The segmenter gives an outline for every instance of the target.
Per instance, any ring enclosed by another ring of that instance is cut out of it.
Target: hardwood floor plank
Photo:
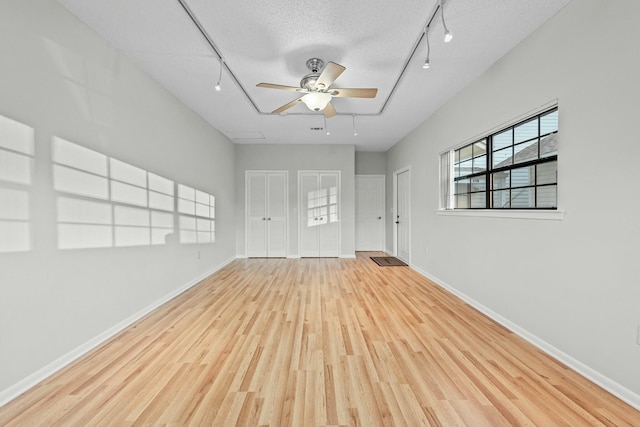
[[[0,425],[126,426],[145,425],[187,426],[232,425],[285,426],[299,425],[434,426],[465,425],[640,425],[640,413],[535,348],[408,267],[380,267],[368,258],[381,253],[359,253],[356,259],[239,259],[148,315],[107,342],[0,409]]]

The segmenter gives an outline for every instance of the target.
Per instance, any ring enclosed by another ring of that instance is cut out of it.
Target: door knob
[[[269,218],[267,218],[268,221],[272,221],[271,220],[270,216]]]
[[[397,224],[398,224],[401,222],[399,221],[394,222]]]
[[[265,221],[266,219],[267,218],[263,217],[262,220]]]
[[[379,220],[383,218],[380,216],[377,217],[378,221]]]

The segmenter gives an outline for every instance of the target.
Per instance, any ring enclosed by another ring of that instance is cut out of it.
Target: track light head
[[[426,59],[422,66],[423,69],[427,69],[431,67],[430,66],[429,58],[426,58]]]
[[[445,29],[444,42],[450,42],[452,40],[453,36],[447,29]]]

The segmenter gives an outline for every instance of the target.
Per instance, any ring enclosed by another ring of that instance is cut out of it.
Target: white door
[[[266,244],[268,257],[286,257],[287,215],[287,177],[285,172],[269,172],[267,175],[267,200],[268,202],[266,206],[267,223],[267,240]]]
[[[246,171],[246,209],[247,257],[286,257],[287,218],[287,173],[283,171],[268,172],[264,171]]]
[[[339,226],[338,217],[339,183],[338,174],[334,172],[328,173],[320,173],[320,193],[323,197],[322,202],[324,205],[320,207],[320,215],[319,220],[320,224],[318,228],[319,238],[319,257],[339,257]]]
[[[339,257],[339,213],[340,185],[339,172],[331,171],[299,171],[299,212],[300,218],[299,222],[300,252],[300,257]]]
[[[396,198],[395,222],[396,228],[396,256],[407,263],[410,263],[410,228],[411,224],[410,209],[410,170],[406,169],[396,173],[396,190],[395,188]]]
[[[385,201],[385,175],[356,175],[356,251],[384,251],[384,241],[385,223],[384,219]]]

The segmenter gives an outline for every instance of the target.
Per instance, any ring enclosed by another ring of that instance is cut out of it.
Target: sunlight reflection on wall
[[[32,183],[34,160],[34,132],[33,128],[0,115],[0,252],[25,252],[31,250],[31,233],[29,196],[28,190]]]
[[[57,193],[58,248],[67,249],[158,245],[172,242],[175,231],[175,185],[173,181],[142,169],[54,136],[52,143],[54,187]],[[180,214],[180,243],[213,243],[214,198],[208,194],[179,184],[178,210]]]
[[[308,192],[307,197],[307,227],[313,227],[338,221],[337,202],[337,187],[331,187],[328,189],[321,189]]]

